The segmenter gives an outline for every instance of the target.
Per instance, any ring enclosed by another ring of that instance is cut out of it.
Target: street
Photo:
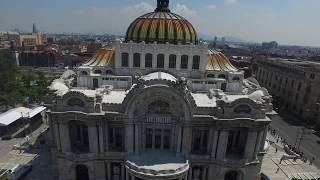
[[[270,125],[273,129],[275,129],[277,134],[281,137],[289,144],[293,146],[295,145],[297,137],[299,137],[298,134],[302,132],[302,128],[304,128],[303,124],[302,124],[298,122],[292,117],[285,115],[284,114],[281,118],[279,115],[273,115],[270,117],[272,121]],[[318,140],[320,143],[320,138],[317,136],[311,133],[307,134],[305,134],[303,140],[301,141],[300,148],[299,148],[309,160],[313,157],[315,158],[314,164],[319,168],[320,166],[320,144],[317,143]]]

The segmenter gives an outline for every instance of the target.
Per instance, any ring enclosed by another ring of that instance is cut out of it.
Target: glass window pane
[[[152,68],[152,54],[149,53],[145,55],[145,67]]]
[[[169,68],[173,68],[172,69],[176,68],[176,55],[170,55],[169,58]]]

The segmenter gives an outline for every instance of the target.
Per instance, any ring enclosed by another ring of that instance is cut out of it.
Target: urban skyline
[[[184,1],[179,0],[171,2],[170,6],[173,12],[180,14],[185,17],[194,24],[197,31],[208,36],[233,36],[250,41],[258,42],[275,40],[282,44],[314,46],[319,46],[320,39],[317,33],[320,29],[319,23],[316,19],[317,11],[320,5],[320,1],[314,0],[303,1],[295,0],[284,0],[280,2],[273,0],[266,2],[258,2],[251,0],[220,0],[212,1],[206,0],[195,3],[191,1]],[[31,29],[30,24],[35,22],[40,30],[50,33],[69,33],[73,32],[80,33],[110,33],[120,35],[124,35],[127,24],[140,14],[153,11],[155,7],[154,1],[150,0],[141,1],[137,0],[132,1],[126,0],[120,2],[114,1],[96,0],[88,2],[83,0],[77,1],[72,0],[67,2],[49,2],[42,4],[37,0],[33,0],[26,2],[11,1],[5,0],[0,8],[0,30],[7,30],[18,28],[25,31]]]

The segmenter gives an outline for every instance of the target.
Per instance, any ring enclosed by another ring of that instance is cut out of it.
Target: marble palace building
[[[208,49],[207,44],[198,41],[196,29],[184,18],[171,12],[169,8],[169,0],[158,0],[155,11],[139,17],[129,25],[125,38],[117,40],[112,49],[101,49],[85,63],[74,71],[68,70],[49,87],[48,106],[48,115],[52,139],[53,154],[57,162],[60,180],[259,180],[263,155],[267,149],[266,130],[270,120],[266,115],[272,108],[271,97],[265,89],[244,79],[243,72],[236,69],[222,53]]]

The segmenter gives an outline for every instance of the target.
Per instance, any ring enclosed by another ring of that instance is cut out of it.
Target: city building
[[[45,49],[47,50],[41,51],[27,51],[19,52],[18,60],[18,64],[16,65],[23,66],[42,67],[52,67],[57,65],[57,61],[56,56],[57,56],[55,51],[49,48]]]
[[[17,44],[20,46],[35,46],[42,45],[46,43],[46,35],[43,33],[39,32],[37,33],[23,34],[19,34],[19,36]]]
[[[308,124],[319,125],[320,107],[320,63],[293,59],[272,58],[260,57],[255,59],[254,65],[256,64],[255,72],[256,78],[261,85],[261,86],[266,87],[273,97],[276,106],[293,114],[303,118]]]
[[[263,42],[262,44],[262,48],[265,49],[277,49],[278,47],[278,43],[276,41],[272,41],[270,42]]]
[[[52,136],[51,140],[53,153],[57,160],[60,180],[194,180],[259,180],[262,159],[267,147],[266,139],[267,127],[271,120],[265,115],[272,110],[271,97],[266,90],[244,79],[243,72],[236,69],[222,53],[208,49],[208,45],[198,42],[197,33],[191,23],[182,17],[171,12],[169,8],[169,0],[158,0],[156,11],[140,16],[131,23],[123,40],[117,40],[112,49],[102,49],[74,72],[69,70],[61,78],[54,81],[49,88],[47,111]]]

